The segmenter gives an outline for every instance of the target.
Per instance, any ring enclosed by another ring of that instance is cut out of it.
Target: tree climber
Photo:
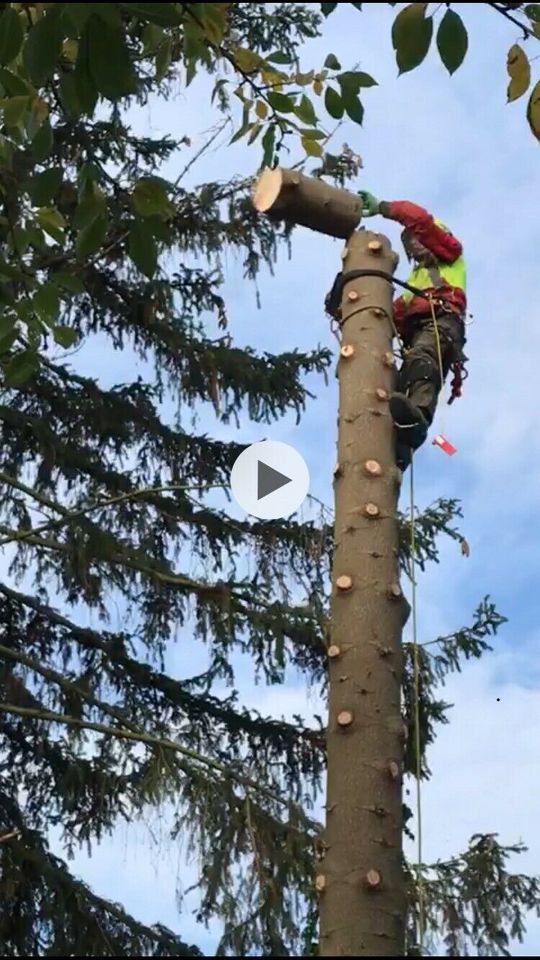
[[[379,215],[399,222],[404,228],[401,237],[409,261],[414,265],[406,283],[424,292],[425,297],[406,291],[394,301],[394,324],[405,348],[405,358],[398,375],[397,390],[390,397],[390,409],[397,433],[396,460],[403,471],[410,464],[411,452],[423,445],[434,416],[442,383],[451,368],[454,374],[450,403],[461,394],[464,365],[466,291],[466,268],[461,244],[442,222],[418,205],[405,201],[381,202],[368,191],[359,191],[363,204],[363,218]]]

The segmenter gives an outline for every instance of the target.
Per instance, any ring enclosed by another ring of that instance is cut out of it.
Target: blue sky
[[[469,27],[470,51],[464,67],[450,79],[433,51],[419,71],[397,79],[390,39],[392,12],[386,4],[368,4],[361,15],[348,9],[334,12],[321,39],[306,47],[305,64],[317,65],[331,49],[346,67],[359,61],[381,84],[365,93],[365,126],[343,125],[333,142],[336,151],[345,140],[364,160],[356,187],[369,189],[383,199],[412,199],[442,217],[463,242],[468,264],[469,306],[475,320],[468,332],[469,377],[463,398],[435,420],[434,433],[443,430],[459,450],[452,459],[427,443],[419,455],[416,476],[417,502],[421,507],[439,496],[460,498],[464,512],[463,530],[471,546],[471,558],[464,559],[455,543],[443,546],[441,565],[430,569],[420,582],[420,639],[429,639],[467,623],[478,601],[489,592],[509,621],[496,642],[496,651],[449,682],[443,696],[455,706],[429,757],[434,777],[424,791],[425,856],[428,860],[455,854],[475,831],[498,832],[503,842],[525,841],[531,849],[514,866],[540,874],[540,840],[537,828],[537,798],[540,787],[537,746],[540,736],[540,632],[536,586],[540,574],[539,521],[540,448],[537,424],[537,342],[540,278],[538,269],[540,149],[527,128],[524,102],[506,106],[506,53],[518,32],[482,4],[471,4],[461,11]],[[324,296],[339,265],[340,242],[298,229],[294,237],[292,261],[283,250],[274,277],[260,278],[262,308],[258,311],[253,287],[241,279],[241,266],[228,256],[223,260],[232,334],[237,342],[276,352],[325,344],[336,349],[323,308]],[[78,854],[73,868],[101,894],[112,896],[145,922],[163,922],[211,950],[212,938],[201,937],[188,911],[179,917],[175,890],[192,882],[181,850],[168,844],[164,819],[120,829],[89,858]],[[335,458],[336,384],[332,373],[327,388],[321,379],[314,384],[317,395],[298,428],[288,419],[269,428],[243,422],[241,429],[212,423],[213,435],[249,441],[267,437],[295,444],[310,465],[313,494],[331,504],[331,471]],[[197,79],[187,93],[182,89],[165,104],[152,104],[133,119],[141,130],[192,136],[194,154],[215,117],[207,105],[207,84]],[[256,689],[246,672],[243,701],[275,715],[307,714],[318,706],[317,691],[305,691],[294,676],[285,688]],[[208,153],[194,168],[192,182],[254,173],[259,154],[241,145]],[[92,344],[77,357],[77,367],[94,375],[98,358],[103,383],[126,380],[135,374],[131,356],[110,360]],[[540,954],[540,924],[531,920],[526,944],[515,954]],[[399,227],[377,219],[375,228],[388,234],[399,253]],[[171,162],[171,172],[182,168],[191,152],[185,150]],[[172,652],[170,668],[182,673],[181,655]],[[396,275],[406,274],[403,255]]]

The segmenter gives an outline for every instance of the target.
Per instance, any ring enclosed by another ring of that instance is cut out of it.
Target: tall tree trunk
[[[401,778],[404,730],[401,714],[401,634],[407,605],[399,586],[397,500],[401,476],[395,465],[393,431],[387,400],[394,378],[391,323],[392,287],[385,279],[370,277],[350,281],[344,289],[342,303],[342,342],[338,371],[340,391],[338,458],[335,474],[335,548],[333,570],[331,637],[328,651],[330,684],[326,826],[323,861],[318,865],[316,885],[320,895],[321,956],[403,956],[405,895],[402,859],[402,797]],[[379,269],[392,273],[398,261],[387,239],[363,230],[350,236],[343,255],[345,272],[356,269]]]

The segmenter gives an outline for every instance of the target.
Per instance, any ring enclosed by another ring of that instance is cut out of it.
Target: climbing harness
[[[407,283],[382,270],[374,269],[355,269],[345,273],[339,272],[336,277],[332,287],[325,299],[325,311],[335,321],[341,324],[340,310],[343,291],[346,284],[355,279],[366,277],[378,277],[385,280],[391,284],[396,285],[429,302],[432,317],[434,320],[439,356],[442,356],[441,347],[435,308],[457,316],[461,316],[444,298],[434,296],[430,293]],[[468,377],[466,366],[467,359],[460,348],[459,355],[452,360],[451,367],[453,375],[451,395],[448,401],[449,406],[456,399],[462,396],[463,383]],[[402,357],[406,355],[407,349],[391,318],[394,333],[400,345]],[[462,319],[464,326],[466,322]],[[440,364],[442,372],[442,361]]]

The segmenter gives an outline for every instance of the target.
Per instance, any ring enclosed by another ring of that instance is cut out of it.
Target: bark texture
[[[298,224],[333,237],[346,239],[356,230],[360,223],[362,214],[362,202],[358,195],[342,189],[331,186],[318,178],[308,177],[297,171],[279,168],[264,170],[256,185],[253,196],[253,203],[256,210],[269,216],[272,220]]]
[[[397,506],[400,475],[395,465],[393,431],[387,399],[393,384],[391,324],[392,286],[382,279],[370,277],[351,281],[344,289],[342,303],[342,342],[338,370],[339,383],[338,458],[335,474],[335,532],[331,632],[328,661],[330,682],[326,827],[323,860],[318,864],[316,885],[320,898],[321,932],[320,956],[403,956],[404,950],[405,889],[402,861],[402,792],[401,779],[404,733],[401,711],[401,635],[407,607],[399,586]],[[348,239],[344,257],[343,271],[374,268],[393,273],[398,260],[385,237],[361,230]]]

